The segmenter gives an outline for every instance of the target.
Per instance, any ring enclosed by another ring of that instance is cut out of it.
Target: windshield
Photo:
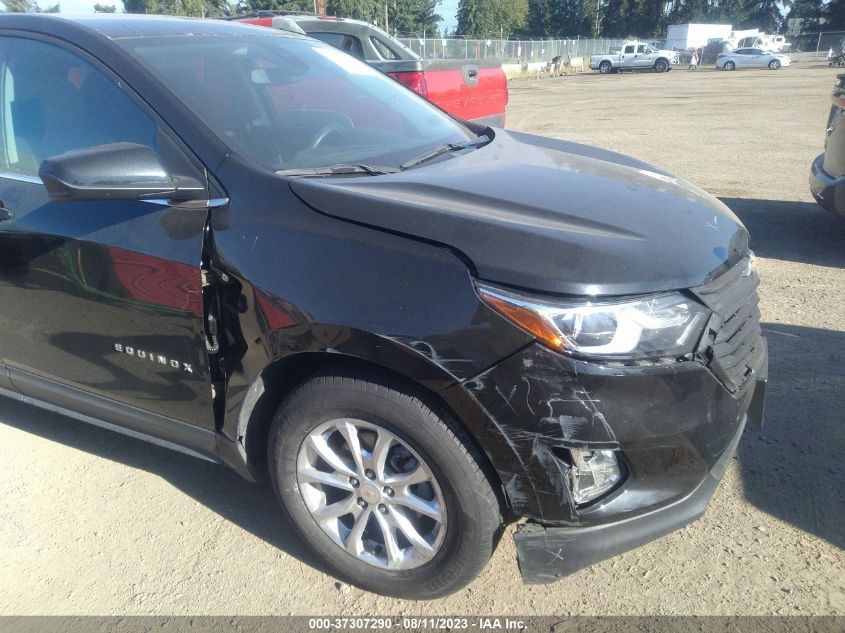
[[[444,144],[465,143],[476,135],[409,90],[369,66],[324,43],[308,39],[277,36],[139,38],[121,41],[160,81],[199,116],[206,125],[238,153],[276,172],[346,163],[396,167],[421,154]]]

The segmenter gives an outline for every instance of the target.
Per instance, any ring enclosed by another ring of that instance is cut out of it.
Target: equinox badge
[[[175,369],[179,369],[193,375],[193,368],[191,364],[173,359],[169,359],[162,355],[152,352],[135,348],[131,346],[115,343],[114,346],[115,351],[143,360],[148,360],[150,363],[169,367]]]

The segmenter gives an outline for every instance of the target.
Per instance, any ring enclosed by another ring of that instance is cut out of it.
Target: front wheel
[[[773,60],[769,62],[768,67],[771,70],[776,70],[780,69],[781,65],[781,63],[777,60]]]
[[[469,583],[483,568],[493,552],[502,521],[498,499],[481,466],[478,451],[447,413],[433,410],[411,389],[376,374],[364,376],[340,373],[315,377],[303,384],[281,406],[272,423],[268,454],[274,489],[302,536],[321,559],[341,577],[365,589],[382,594],[411,599],[432,599],[454,592]]]
[[[735,63],[731,61],[727,61],[724,65],[724,70],[727,71],[732,71],[736,69]]]
[[[612,71],[612,66],[611,62],[607,61],[602,61],[599,66],[599,72],[602,74],[610,74]]]
[[[654,71],[658,73],[662,73],[667,72],[669,68],[669,63],[664,60],[658,60],[653,67]]]

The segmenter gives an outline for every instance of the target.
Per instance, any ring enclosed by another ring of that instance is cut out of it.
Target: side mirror
[[[41,164],[38,174],[45,186],[50,197],[55,200],[140,200],[154,198],[163,198],[177,200],[190,200],[202,198],[206,191],[202,184],[191,178],[176,178],[169,174],[158,155],[151,149],[143,145],[131,143],[115,143],[70,151],[44,160]]]

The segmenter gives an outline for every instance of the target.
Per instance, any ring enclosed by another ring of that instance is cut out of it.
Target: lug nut
[[[357,500],[357,504],[360,508],[365,509],[367,508],[367,502],[362,498],[358,498]]]
[[[350,485],[354,487],[358,487],[360,483],[358,479],[354,477],[350,477],[349,480]]]
[[[365,472],[365,476],[369,479],[373,479],[375,478],[375,474],[373,470],[369,469],[368,468]]]
[[[386,514],[388,510],[386,505],[382,504],[379,504],[378,509],[382,514]]]
[[[387,486],[386,485],[383,489],[383,493],[387,496],[389,497],[393,497],[394,495],[394,491],[391,487]]]

